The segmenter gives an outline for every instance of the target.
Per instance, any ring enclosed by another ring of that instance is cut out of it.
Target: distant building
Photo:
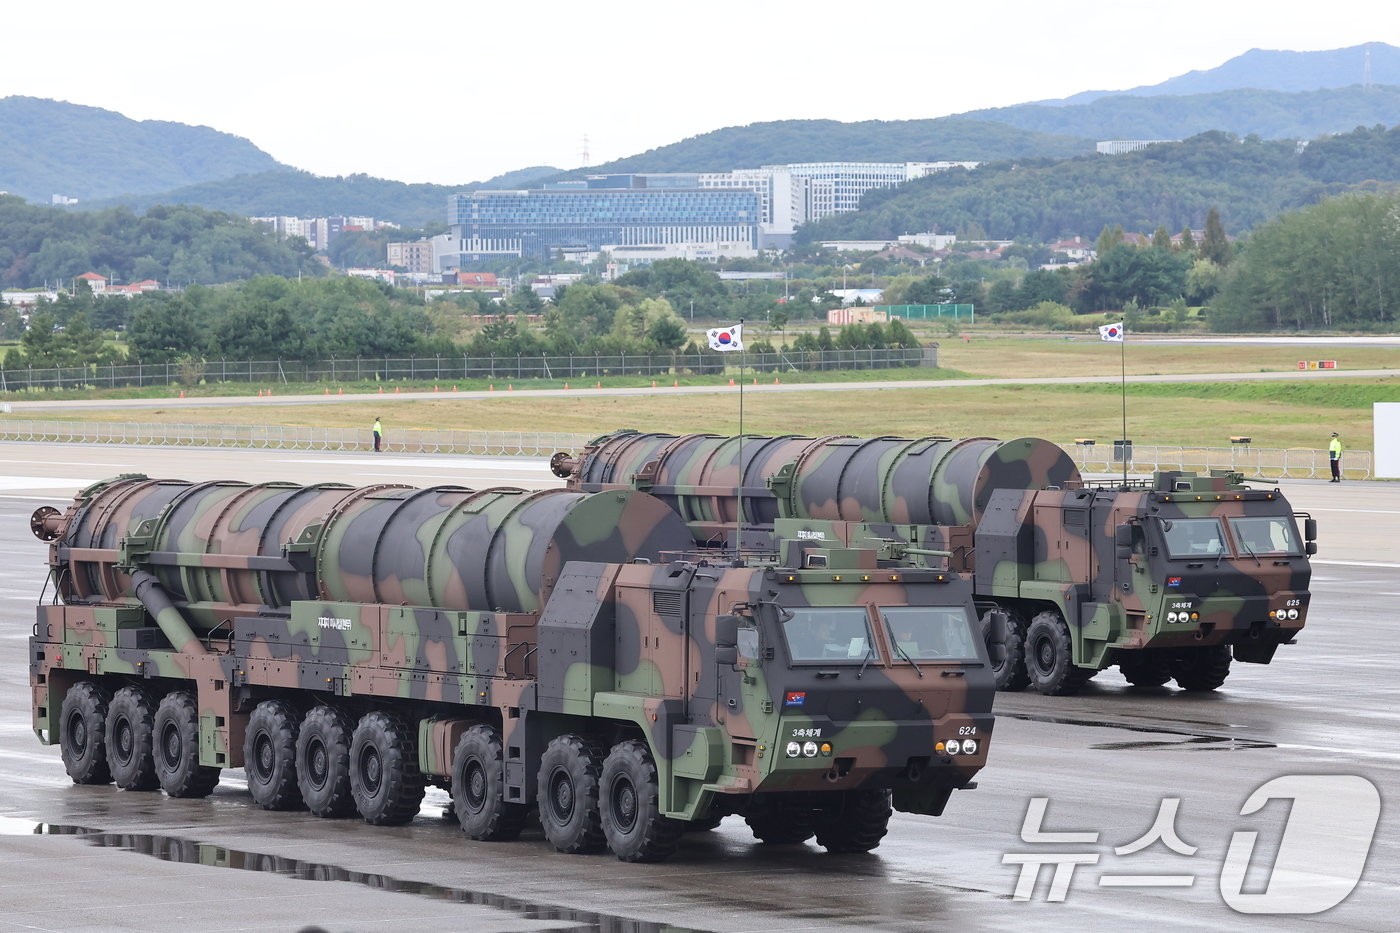
[[[425,238],[420,240],[408,242],[391,242],[387,244],[387,265],[400,267],[411,273],[430,273],[434,271],[434,251],[432,239]]]
[[[597,251],[609,246],[620,248],[645,247],[688,247],[714,250],[717,255],[756,255],[760,214],[758,196],[751,190],[701,188],[696,173],[604,175],[534,190],[479,191],[451,196],[449,203],[449,223],[457,257],[445,256],[439,261],[459,268],[491,257],[514,256],[548,259],[565,250]]]
[[[1122,154],[1138,150],[1154,144],[1162,143],[1179,142],[1179,140],[1114,140],[1100,141],[1096,143],[1096,150],[1099,154],[1112,155]]]
[[[884,323],[889,319],[886,310],[878,310],[872,307],[844,307],[827,310],[827,323],[834,325],[844,325],[856,323]]]
[[[86,282],[93,294],[101,294],[105,292],[107,288],[108,282],[107,278],[96,273],[88,272],[75,277],[75,288],[77,282]]]

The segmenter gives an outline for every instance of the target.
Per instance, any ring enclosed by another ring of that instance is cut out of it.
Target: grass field
[[[1371,449],[1373,401],[1400,402],[1400,350],[1392,348],[1313,348],[1154,344],[1146,341],[1126,346],[1128,436],[1141,445],[1228,446],[1230,436],[1250,435],[1258,447],[1325,447],[1331,431],[1339,431],[1350,449]],[[744,430],[750,433],[849,434],[860,435],[1039,436],[1063,443],[1087,436],[1103,443],[1121,436],[1123,412],[1119,385],[878,388],[859,389],[853,374],[811,374],[810,381],[852,381],[849,391],[763,392],[773,374],[762,374],[744,399]],[[513,397],[502,391],[486,401],[446,397],[429,401],[350,399],[335,405],[248,406],[232,401],[228,407],[181,409],[179,405],[134,411],[47,412],[42,416],[81,420],[192,422],[206,424],[368,425],[378,414],[388,428],[442,428],[603,434],[621,427],[660,431],[732,433],[738,429],[738,393],[610,398],[576,386],[570,396],[546,399]],[[940,376],[1007,377],[1117,375],[1121,348],[1095,340],[972,337],[972,341],[943,341]],[[1131,384],[1133,374],[1296,371],[1298,359],[1337,359],[1343,370],[1394,368],[1393,377],[1257,383]],[[928,369],[870,373],[873,379],[929,379]],[[276,389],[280,394],[323,389],[288,386]],[[10,417],[36,417],[19,406]],[[795,374],[782,374],[784,383],[799,381]],[[611,384],[649,384],[618,379]],[[705,382],[692,377],[681,384]]]

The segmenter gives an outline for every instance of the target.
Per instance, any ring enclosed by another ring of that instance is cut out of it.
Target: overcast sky
[[[462,185],[526,166],[598,164],[727,126],[782,119],[891,120],[925,118],[1100,89],[1125,89],[1216,66],[1252,48],[1322,50],[1380,41],[1400,46],[1400,20],[1388,0],[1151,0],[1054,4],[1038,0],[805,0],[801,3],[764,0],[558,2],[251,0],[225,4],[162,0],[31,2],[6,3],[0,64],[0,96],[26,95],[102,107],[131,117],[204,125],[244,137],[286,164],[322,175],[361,173],[404,181]]]

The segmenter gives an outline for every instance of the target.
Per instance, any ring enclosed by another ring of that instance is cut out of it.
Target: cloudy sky
[[[102,107],[131,117],[192,123],[243,136],[284,163],[322,175],[361,173],[404,181],[464,184],[526,166],[598,164],[727,126],[781,119],[892,120],[934,117],[974,109],[1156,83],[1188,71],[1211,68],[1252,48],[1320,50],[1377,42],[1400,45],[1400,20],[1386,1],[1152,0],[1055,4],[1037,0],[886,0],[882,3],[760,0],[563,2],[244,0],[238,3],[66,0],[62,4],[7,3],[0,66],[0,96],[27,95]]]

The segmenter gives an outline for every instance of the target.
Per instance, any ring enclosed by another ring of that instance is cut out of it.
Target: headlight
[[[812,741],[808,741],[803,745],[802,750],[803,755],[808,758],[813,758],[817,756],[818,752],[818,747],[816,742]]]
[[[961,742],[962,753],[968,755],[973,755],[977,753],[978,747],[977,742],[973,739],[966,739]]]
[[[1166,618],[1167,623],[1178,623],[1178,613],[1175,611],[1168,611]]]
[[[1288,610],[1287,615],[1289,620],[1295,620],[1299,618],[1299,613],[1298,609],[1294,608]]]
[[[961,743],[956,739],[951,739],[946,742],[945,747],[947,754],[952,755],[956,755],[960,753],[961,749]]]
[[[792,758],[799,757],[801,753],[801,744],[795,741],[791,741],[787,743],[785,751],[788,758]]]

